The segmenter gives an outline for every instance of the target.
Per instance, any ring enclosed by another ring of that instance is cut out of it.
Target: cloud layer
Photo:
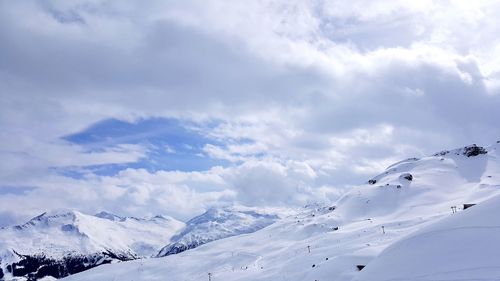
[[[66,3],[55,1],[0,1],[0,156],[0,226],[54,207],[73,207],[88,211],[106,210],[137,215],[166,212],[185,219],[211,205],[237,203],[253,205],[298,205],[317,200],[334,200],[344,187],[361,182],[400,158],[424,155],[439,149],[473,143],[490,144],[500,137],[500,100],[500,26],[498,1],[348,1],[150,1],[146,4],[140,1],[79,0]],[[91,129],[107,121],[128,123],[126,138],[103,131]],[[161,122],[148,131],[151,120],[176,120],[175,129]],[[101,139],[98,143],[83,142],[67,137],[79,134],[83,137]],[[182,139],[166,133],[182,127]]]

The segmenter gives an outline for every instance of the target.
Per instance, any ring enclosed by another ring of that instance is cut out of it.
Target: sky
[[[400,1],[396,0],[304,1],[289,0],[225,1],[133,1],[80,0],[70,1],[0,1],[0,226],[15,224],[50,209],[75,209],[89,213],[105,210],[122,215],[147,216],[167,214],[184,221],[209,207],[236,204],[265,207],[299,206],[313,202],[333,202],[350,186],[362,184],[394,162],[411,157],[421,157],[442,150],[475,143],[488,146],[500,139],[500,1]]]

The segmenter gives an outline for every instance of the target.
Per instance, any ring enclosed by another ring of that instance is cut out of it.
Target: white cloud
[[[221,204],[228,204],[234,197],[234,192],[229,189],[219,173],[219,167],[205,172],[169,172],[165,171],[151,172],[141,169],[127,169],[120,172],[115,176],[101,176],[90,174],[80,179],[69,178],[53,174],[37,179],[41,182],[31,182],[36,188],[31,192],[24,194],[1,194],[0,199],[0,212],[6,212],[11,211],[24,219],[34,215],[47,208],[78,208],[90,213],[102,210],[106,210],[129,215],[142,215],[167,214],[186,219],[195,214],[203,211],[205,207]]]
[[[69,2],[46,1],[0,2],[0,156],[0,183],[7,185],[37,186],[35,190],[22,195],[0,195],[5,219],[11,220],[10,208],[22,202],[32,211],[61,205],[95,209],[106,207],[125,212],[154,212],[164,210],[186,217],[211,204],[236,201],[251,204],[302,203],[310,199],[335,198],[334,188],[361,182],[392,161],[465,144],[495,142],[499,135],[500,61],[498,57],[500,25],[498,1],[310,1],[149,1],[122,1],[80,0]],[[216,167],[201,173],[159,171],[154,173],[132,168],[110,177],[97,176],[88,171],[83,179],[73,179],[54,174],[49,168],[135,162],[148,155],[148,148],[140,145],[120,144],[102,151],[90,153],[78,145],[62,141],[61,137],[80,131],[103,119],[114,118],[131,121],[151,117],[172,117],[194,120],[200,133],[218,142],[205,145],[204,152],[214,158],[229,160],[232,164],[226,168]]]
[[[325,201],[339,194],[330,188],[323,186],[321,194],[315,194],[312,186],[316,176],[315,172],[306,164],[299,162],[280,163],[270,160],[264,161],[248,161],[241,165],[227,168],[218,167],[202,172],[160,171],[151,173],[143,169],[126,169],[113,176],[101,176],[89,174],[80,179],[69,178],[53,174],[40,179],[40,183],[25,181],[36,186],[32,191],[25,194],[1,194],[0,199],[0,214],[10,221],[14,221],[11,211],[19,221],[35,215],[49,206],[56,206],[60,208],[77,208],[90,213],[106,210],[127,215],[140,215],[147,216],[164,213],[183,219],[187,219],[209,207],[236,203],[250,205],[273,206],[288,206],[301,205],[315,199]]]

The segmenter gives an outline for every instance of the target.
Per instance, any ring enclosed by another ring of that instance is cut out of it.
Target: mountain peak
[[[41,214],[31,219],[27,222],[23,224],[14,226],[15,229],[23,229],[31,227],[39,226],[43,226],[48,227],[52,225],[65,224],[71,224],[75,221],[77,217],[84,215],[79,212],[74,210],[62,209],[58,209],[56,210],[48,211]]]
[[[212,207],[202,214],[188,221],[182,232],[172,237],[172,243],[166,246],[159,252],[158,256],[165,256],[182,252],[187,250],[192,249],[209,242],[241,234],[251,233],[261,229],[275,222],[280,216],[266,212],[262,212],[258,209],[242,206],[226,206],[224,207]]]
[[[98,213],[93,216],[97,217],[110,220],[113,221],[122,221],[126,218],[104,211],[102,211]]]

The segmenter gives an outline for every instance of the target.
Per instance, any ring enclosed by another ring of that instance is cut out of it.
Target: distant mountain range
[[[1,265],[5,280],[11,280],[15,275],[34,280],[47,276],[60,277],[96,267],[90,270],[69,276],[65,280],[81,281],[110,280],[158,281],[223,280],[254,281],[283,280],[293,281],[354,280],[495,280],[500,274],[500,257],[496,250],[500,245],[500,220],[497,215],[500,210],[500,142],[489,147],[471,146],[439,152],[427,157],[406,159],[390,166],[384,171],[361,185],[353,187],[337,201],[330,204],[315,204],[285,212],[239,206],[211,209],[185,223],[166,217],[156,217],[149,219],[125,218],[103,212],[91,217],[75,211],[42,214],[23,225],[0,229]],[[112,265],[95,267],[102,263],[113,263]]]

